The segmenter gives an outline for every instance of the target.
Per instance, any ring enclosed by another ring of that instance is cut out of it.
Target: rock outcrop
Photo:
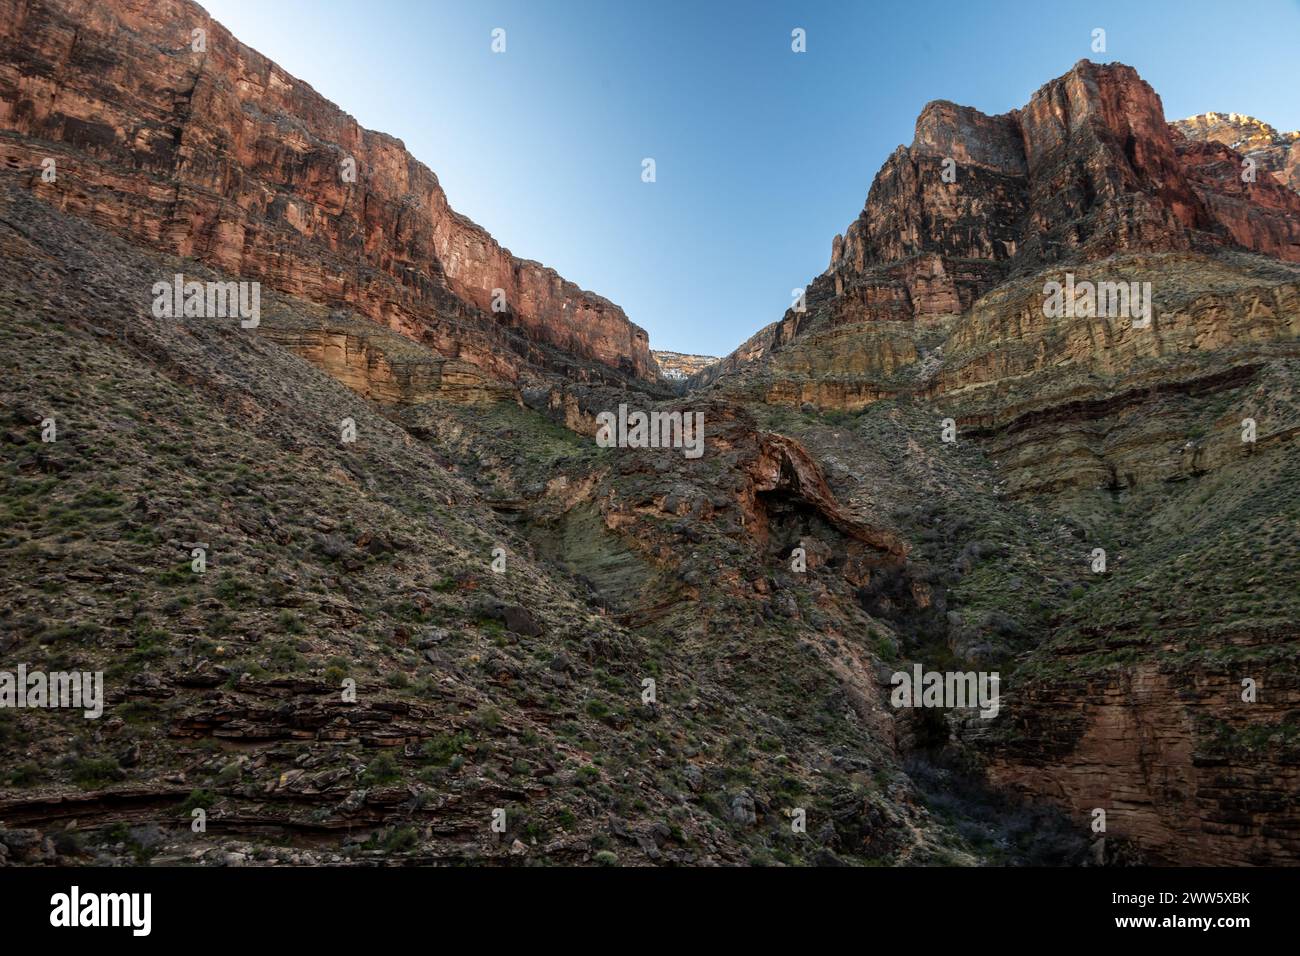
[[[665,378],[672,380],[680,380],[687,379],[701,372],[718,361],[717,357],[694,354],[688,354],[662,350],[653,350],[653,355]]]
[[[262,322],[259,334],[295,352],[356,393],[382,406],[410,406],[436,400],[467,404],[485,404],[513,399],[515,390],[484,374],[481,369],[469,363],[442,358],[426,350],[412,349],[408,340],[390,330],[375,328],[372,324],[336,311],[328,317],[311,322],[289,323],[279,318]]]
[[[963,313],[982,294],[1008,277],[1035,273],[1048,266],[1093,261],[1124,251],[1206,251],[1235,246],[1291,261],[1300,261],[1300,201],[1267,176],[1250,183],[1241,181],[1242,156],[1229,146],[1191,140],[1165,122],[1159,97],[1129,66],[1082,61],[1069,73],[1041,88],[1026,107],[998,117],[940,100],[926,106],[918,119],[913,143],[891,155],[875,178],[862,213],[832,244],[831,266],[810,288],[806,313],[788,312],[766,348],[755,349],[753,339],[737,352],[740,361],[790,342],[811,325],[818,304],[827,304],[834,324]]]
[[[992,784],[1058,805],[1083,827],[1096,807],[1108,811],[1107,841],[1128,842],[1148,862],[1244,864],[1300,860],[1295,780],[1296,601],[1277,577],[1296,573],[1291,493],[1300,465],[1300,208],[1289,169],[1292,138],[1245,118],[1165,122],[1159,98],[1130,67],[1085,62],[1038,91],[1026,107],[997,117],[942,101],[924,107],[913,142],[885,160],[858,219],[832,243],[830,268],[808,285],[805,310],[791,310],[691,381],[706,394],[758,406],[825,468],[837,501],[873,514],[892,501],[896,532],[913,548],[897,568],[869,577],[858,596],[875,620],[886,620],[914,658],[1006,667],[1004,711],[992,726],[959,717],[937,728],[898,718],[900,749],[956,744],[983,766]],[[1137,282],[1149,290],[1149,310],[1054,314],[1045,307],[1047,283]],[[1242,678],[1269,684],[1269,701],[1243,702]],[[1106,573],[1090,573],[1086,557],[1096,545],[1112,557]],[[1021,604],[1029,578],[1039,578],[1033,602]],[[939,439],[945,421],[954,427],[951,445]]]
[[[1271,173],[1278,182],[1300,192],[1300,151],[1294,148],[1300,137],[1300,131],[1280,132],[1270,125],[1253,117],[1235,113],[1206,112],[1171,124],[1186,140],[1217,143],[1230,147],[1237,153],[1256,162],[1258,171]]]
[[[512,255],[480,227],[452,210],[435,174],[408,153],[399,139],[366,129],[307,85],[240,42],[190,0],[0,0],[0,164],[31,173],[31,189],[61,209],[92,219],[125,237],[316,302],[345,306],[508,383],[549,371],[577,379],[656,382],[658,373],[645,334],[614,304],[563,279],[555,271]],[[42,175],[47,159],[53,161],[54,180]]]
[[[996,117],[940,100],[923,108],[911,147],[899,147],[878,172],[861,215],[832,244],[831,266],[808,286],[805,310],[793,310],[691,381],[697,387],[730,378],[733,388],[748,380],[747,393],[775,402],[852,409],[920,388],[930,395],[996,378],[1006,370],[956,371],[950,359],[936,378],[921,362],[945,336],[925,330],[978,312],[982,297],[1008,281],[1034,290],[1070,271],[1097,274],[1099,279],[1152,279],[1158,297],[1174,284],[1159,281],[1164,267],[1152,257],[1175,256],[1174,269],[1187,273],[1188,256],[1199,257],[1206,273],[1223,274],[1223,256],[1241,249],[1289,262],[1300,261],[1300,197],[1267,173],[1243,178],[1243,155],[1211,136],[1192,139],[1165,122],[1159,97],[1129,66],[1081,62],[1066,75],[1043,86],[1024,108]],[[1059,338],[1033,359],[1038,369],[1061,361]],[[1256,285],[1249,266],[1235,259],[1239,285]],[[1042,296],[1027,296],[1026,309],[1042,314]],[[1110,343],[1092,341],[1084,351],[1105,350]],[[1113,361],[1094,354],[1088,361],[1113,366]],[[1179,279],[1179,294],[1198,287]],[[1111,277],[1119,256],[1130,262]],[[988,357],[1003,363],[1012,352]],[[1018,339],[1023,322],[1007,338]]]
[[[1158,250],[1204,249],[1229,244],[1300,262],[1300,202],[1265,178],[1238,186],[1223,178],[1211,183],[1198,173],[1202,160],[1180,153],[1180,137],[1165,121],[1159,96],[1129,66],[1082,61],[1066,75],[1043,86],[1025,108],[995,117],[946,102],[931,103],[921,112],[911,148],[899,148],[878,173],[862,214],[834,244],[830,271],[844,287],[869,269],[937,255],[941,262],[924,261],[903,277],[916,315],[960,311],[994,279],[1061,261],[1086,261],[1129,249]],[[1209,201],[1218,189],[1249,204],[1251,229],[1233,229],[1233,219]],[[953,275],[960,259],[976,263],[974,275]],[[1229,148],[1224,157],[1240,169],[1242,156]]]

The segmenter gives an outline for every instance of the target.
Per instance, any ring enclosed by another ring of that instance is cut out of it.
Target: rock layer
[[[912,548],[897,571],[868,577],[859,598],[876,621],[887,620],[913,659],[1004,667],[1004,711],[992,725],[955,715],[933,727],[904,715],[895,719],[900,750],[955,745],[985,769],[991,784],[1058,805],[1083,828],[1097,807],[1107,810],[1107,844],[1126,843],[1147,862],[1246,864],[1300,860],[1295,770],[1296,602],[1293,492],[1300,451],[1300,206],[1287,174],[1291,140],[1247,119],[1166,124],[1158,96],[1129,67],[1084,62],[1038,91],[1026,107],[998,117],[943,101],[923,109],[912,144],[887,158],[855,223],[833,241],[830,267],[808,285],[805,311],[790,311],[691,381],[708,394],[754,403],[826,468],[834,495],[849,508],[874,511],[891,499],[900,535]],[[1046,310],[1046,282],[1066,283],[1149,283],[1149,314],[1059,315]],[[1244,676],[1270,686],[1268,701],[1246,706],[1241,697]],[[1087,558],[1095,546],[1110,554],[1109,570],[1091,573]],[[951,421],[955,442],[941,443],[941,424]]]
[[[1291,823],[1300,777],[1292,740],[1280,760],[1264,758],[1262,738],[1230,731],[1248,709],[1258,728],[1283,727],[1300,700],[1294,680],[1272,681],[1268,698],[1252,706],[1241,701],[1239,677],[1234,669],[1166,666],[1145,661],[1119,673],[1033,687],[1025,701],[1007,701],[1021,719],[1011,740],[1000,740],[989,771],[995,783],[1029,793],[1055,793],[1078,819],[1088,819],[1096,809],[1106,810],[1107,833],[1120,835],[1144,848],[1147,862],[1246,866],[1300,860],[1300,834]],[[1233,644],[1286,640],[1286,634],[1239,634]]]
[[[1170,124],[1187,140],[1218,143],[1230,147],[1241,156],[1255,159],[1258,169],[1271,174],[1278,182],[1300,192],[1300,151],[1294,148],[1300,137],[1300,131],[1281,133],[1268,124],[1252,117],[1240,114],[1208,112],[1174,122]]]
[[[921,113],[912,147],[897,151],[878,176],[862,216],[849,228],[832,271],[858,273],[871,263],[889,263],[926,253],[987,263],[1007,262],[1006,273],[1056,262],[1095,259],[1126,249],[1164,250],[1205,248],[1226,243],[1300,262],[1300,203],[1265,178],[1253,184],[1226,175],[1206,177],[1200,150],[1186,146],[1165,121],[1159,96],[1129,66],[1082,61],[1069,73],[1041,88],[1025,108],[994,118],[948,103],[932,103]],[[937,304],[923,299],[914,306],[918,314],[950,310],[963,288],[987,288],[986,282],[944,282],[950,293]],[[1221,159],[1240,170],[1242,155],[1226,146]],[[943,163],[953,159],[951,183],[943,180]]]
[[[366,129],[308,86],[243,44],[189,0],[1,0],[0,19],[0,163],[32,171],[31,188],[61,208],[92,219],[126,237],[316,302],[345,305],[507,382],[547,369],[577,378],[654,381],[658,376],[645,333],[608,300],[580,289],[543,265],[513,256],[481,228],[452,210],[436,176],[392,137]],[[42,161],[56,162],[55,181],[42,179]]]

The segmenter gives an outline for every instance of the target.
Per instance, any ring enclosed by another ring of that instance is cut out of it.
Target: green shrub
[[[111,758],[96,759],[92,758],[76,758],[71,765],[71,774],[73,781],[83,788],[93,788],[123,779],[126,775],[116,760]]]
[[[401,776],[400,768],[392,755],[385,750],[376,755],[368,765],[361,781],[368,786],[377,786],[392,782]]]
[[[445,734],[438,734],[424,741],[421,746],[420,753],[421,758],[427,762],[439,766],[447,766],[471,740],[467,734],[460,733],[455,735]]]
[[[388,835],[383,844],[384,851],[391,853],[398,853],[412,849],[417,845],[419,837],[417,830],[409,826],[396,828]]]
[[[217,801],[217,797],[213,792],[206,789],[194,788],[178,810],[181,815],[189,816],[194,809],[202,809],[206,811]]]
[[[39,766],[31,761],[13,767],[3,778],[7,785],[15,787],[25,787],[33,785],[41,779],[43,774]]]

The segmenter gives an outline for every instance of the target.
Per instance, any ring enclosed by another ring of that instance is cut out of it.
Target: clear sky
[[[369,128],[391,133],[437,173],[454,208],[476,221],[517,256],[541,261],[582,286],[613,300],[649,332],[652,348],[721,355],[782,314],[798,288],[827,268],[832,239],[859,214],[876,171],[895,146],[912,142],[915,118],[928,100],[948,99],[995,114],[1023,105],[1036,89],[1083,58],[1130,63],[1157,90],[1171,119],[1209,110],[1248,113],[1285,130],[1300,128],[1300,5],[1297,0],[1066,2],[897,1],[892,3],[737,0],[199,0],[231,32],[331,99]],[[807,53],[791,52],[791,30],[806,29]],[[655,159],[657,182],[642,183],[642,159]],[[1106,53],[1090,50],[1095,27],[1106,29]],[[491,31],[506,30],[506,52],[491,52]]]

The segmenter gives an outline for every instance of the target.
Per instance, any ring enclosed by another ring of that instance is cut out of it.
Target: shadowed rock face
[[[0,0],[0,160],[11,168],[35,170],[31,185],[42,197],[132,239],[317,302],[349,305],[370,318],[507,382],[545,370],[593,380],[657,380],[646,334],[615,305],[534,262],[514,257],[481,228],[452,210],[435,174],[408,153],[400,140],[364,128],[311,88],[237,40],[196,4],[180,0]],[[57,161],[57,181],[47,184],[38,176],[45,156]],[[506,311],[493,311],[494,289],[502,290]],[[194,29],[205,31],[203,52],[193,50]]]

